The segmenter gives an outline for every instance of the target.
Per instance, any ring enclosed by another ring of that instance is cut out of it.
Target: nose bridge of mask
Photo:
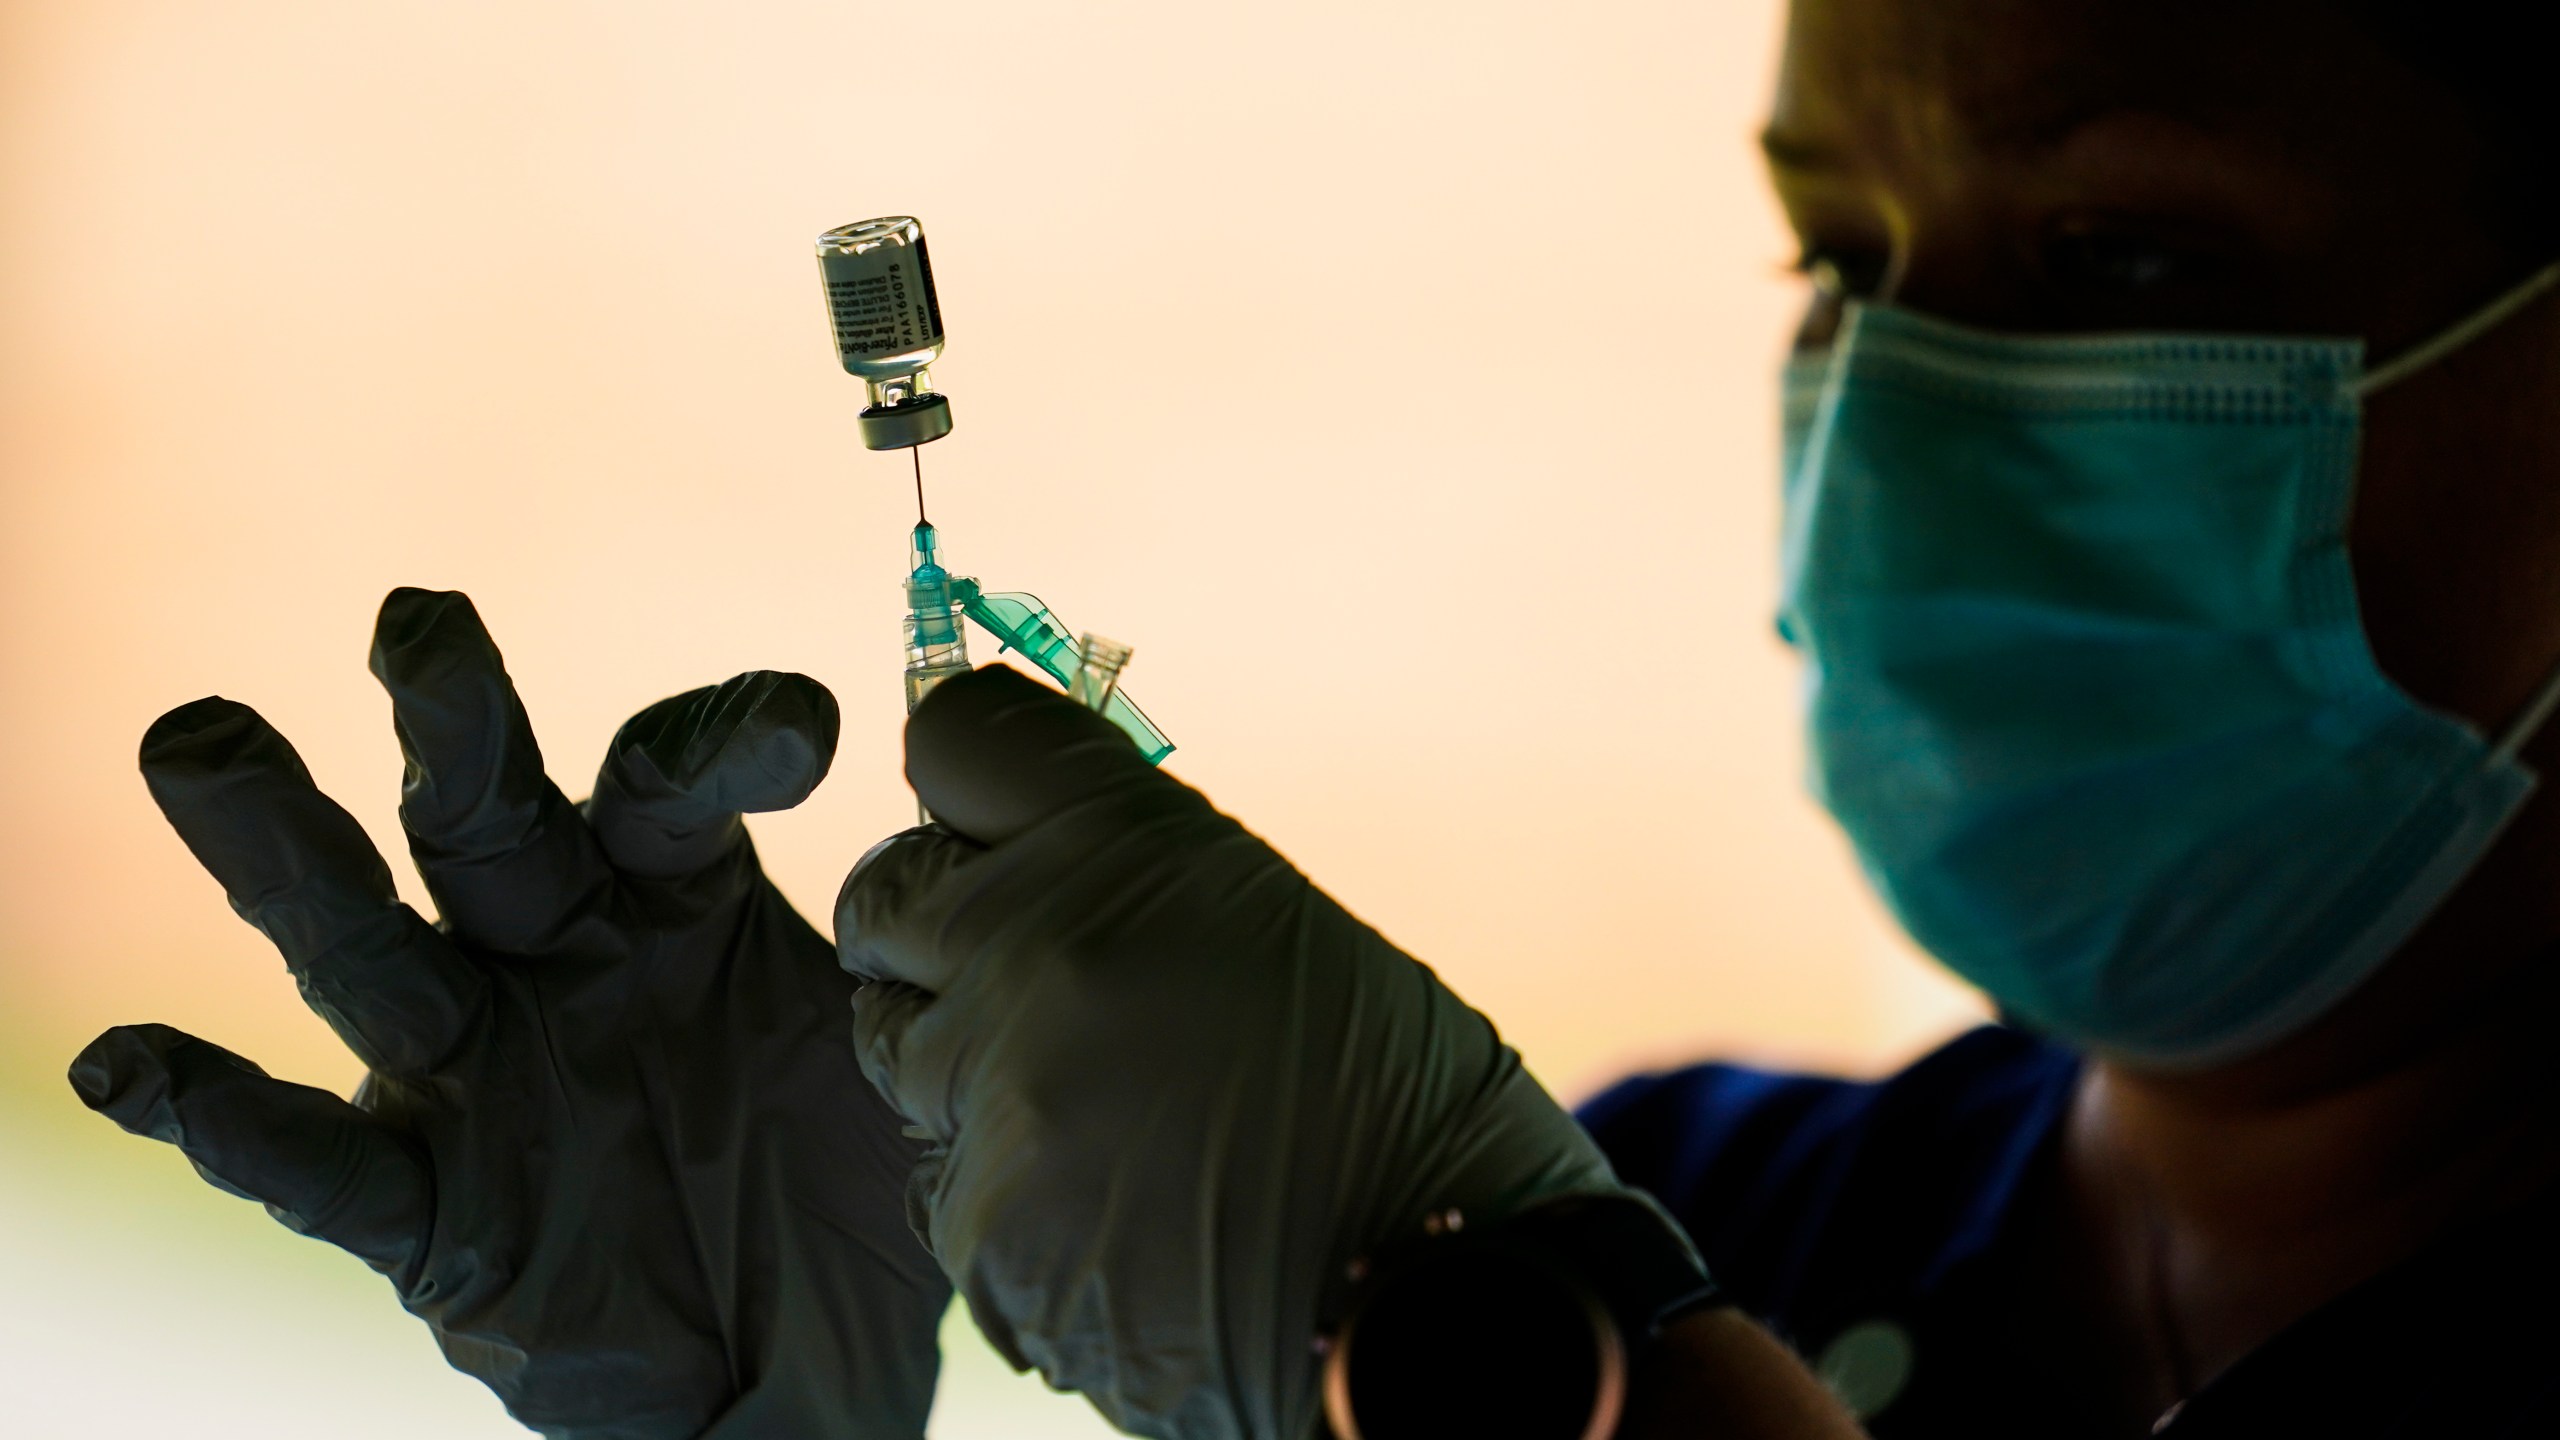
[[[1823,422],[1826,412],[1836,409],[1854,357],[1874,317],[1888,317],[1887,328],[1938,329],[1992,346],[2021,343],[2010,337],[1980,334],[1897,307],[1879,307],[1852,300],[1846,307],[1832,342],[1820,350],[1798,352],[1788,359],[1782,383],[1782,457],[1789,482],[1823,462],[1830,427]],[[2348,382],[2345,389],[2360,401],[2426,369],[2495,330],[2560,284],[2560,261],[2540,269],[2474,311]],[[2066,337],[2023,342],[2047,349],[2049,357],[2077,347],[2101,364],[2150,351],[2168,351],[2182,367],[2191,366],[2199,347],[2246,346],[2246,341],[2218,341],[2202,336],[2136,336],[2120,338]],[[2509,764],[2560,708],[2560,658],[2553,665],[2533,694],[2492,738],[2486,760],[2491,769]],[[2333,352],[2355,342],[2290,339],[2256,343]]]
[[[2554,262],[2529,276],[2469,314],[2407,348],[2387,362],[2367,368],[2351,387],[2358,397],[2370,397],[2431,366],[2495,330],[2560,283],[2560,262]],[[1923,318],[1918,313],[1854,300],[1847,302],[1834,337],[1821,348],[1797,351],[1789,356],[1784,370],[1783,397],[1789,426],[1818,431],[1815,417],[1824,396],[1837,389],[1847,359],[1869,316],[1879,312]],[[2045,342],[2060,345],[2122,346],[2169,338],[2134,336],[2118,342],[2090,337],[2066,338]],[[1952,331],[1963,328],[1938,320]]]
[[[1982,331],[1898,307],[1852,304],[1829,350],[1796,354],[1785,367],[1782,445],[1788,491],[1782,528],[1782,635],[1808,576],[1847,577],[1836,553],[1816,564],[1825,537],[1865,532],[1862,553],[1924,554],[1934,575],[1965,558],[1978,597],[2028,573],[2045,573],[2064,594],[2015,594],[2012,599],[2090,614],[2137,592],[2162,602],[2148,618],[2182,623],[2194,613],[2171,593],[2204,585],[2227,594],[2213,557],[2233,510],[2270,506],[2342,538],[2351,464],[2357,346],[2350,340],[2208,335],[2020,336]],[[2328,436],[2298,492],[2221,492],[2187,459],[2200,426],[2251,452],[2286,447],[2306,431]],[[2242,537],[2228,556],[2231,584],[2254,588],[2271,607],[2293,592],[2263,583],[2280,556]],[[2048,563],[2041,541],[2066,538],[2091,564]],[[2112,536],[2090,526],[2102,512],[2136,519],[2134,529]],[[2156,542],[2184,516],[2196,543],[2164,548]],[[2351,608],[2344,583],[2324,583],[2308,593]],[[2081,462],[2054,473],[2045,467],[2076,449]]]

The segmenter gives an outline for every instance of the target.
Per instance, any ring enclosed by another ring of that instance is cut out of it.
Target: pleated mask
[[[1832,345],[1791,361],[1786,377],[1781,631],[1803,656],[1810,788],[1845,830],[1869,879],[1915,940],[2025,1025],[2103,1052],[2163,1065],[2209,1064],[2260,1049],[2315,1018],[2375,970],[2480,858],[2535,784],[2516,754],[2560,697],[2560,670],[2497,738],[2416,701],[2380,672],[2361,626],[2346,542],[2364,398],[2494,327],[2560,279],[2557,265],[2388,365],[2366,372],[2360,341],[2187,335],[2063,338],[1987,334],[1886,305],[1849,304]]]

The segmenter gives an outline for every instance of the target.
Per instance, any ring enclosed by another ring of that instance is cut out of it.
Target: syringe
[[[939,682],[970,669],[961,615],[995,636],[1002,651],[1016,651],[1129,735],[1150,764],[1160,762],[1175,746],[1115,682],[1130,653],[1127,647],[1091,636],[1080,644],[1037,596],[1021,593],[985,593],[977,579],[951,574],[941,562],[938,530],[921,521],[911,533],[907,592],[905,685],[909,711]]]
[[[1151,764],[1175,747],[1115,683],[1129,648],[1088,636],[1081,646],[1037,597],[1021,593],[984,593],[976,580],[952,575],[941,562],[938,532],[925,516],[920,459],[915,448],[951,433],[950,405],[934,388],[927,368],[940,358],[945,332],[921,226],[911,217],[893,216],[840,227],[820,235],[817,246],[836,350],[846,371],[866,381],[868,403],[859,418],[864,445],[873,450],[909,449],[915,476],[919,518],[910,535],[905,633],[905,700],[910,713],[935,685],[970,668],[962,615],[996,635],[1001,649],[1017,651],[1131,736]]]

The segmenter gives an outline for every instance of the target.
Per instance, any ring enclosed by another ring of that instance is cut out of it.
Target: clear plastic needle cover
[[[1069,697],[1091,709],[1103,711],[1115,692],[1119,675],[1133,654],[1130,647],[1087,631],[1079,640],[1080,664],[1068,689]]]

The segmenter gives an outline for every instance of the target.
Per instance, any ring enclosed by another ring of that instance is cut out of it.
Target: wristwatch
[[[1561,1197],[1472,1229],[1464,1212],[1450,1208],[1426,1216],[1416,1236],[1350,1266],[1342,1320],[1321,1336],[1324,1410],[1333,1440],[1414,1440],[1497,1435],[1505,1440],[1609,1440],[1624,1410],[1631,1369],[1654,1339],[1676,1319],[1725,1302],[1683,1232],[1648,1196],[1623,1192]]]

